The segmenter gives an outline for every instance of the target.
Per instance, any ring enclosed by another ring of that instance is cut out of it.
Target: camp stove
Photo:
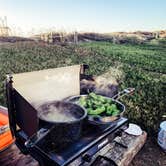
[[[124,129],[126,129],[128,125],[128,120],[125,118],[120,118],[117,123],[109,126],[104,130],[102,131],[99,129],[93,126],[86,126],[85,124],[81,138],[77,141],[71,144],[64,148],[60,149],[56,149],[52,143],[47,140],[47,136],[41,140],[35,145],[32,147],[27,149],[24,145],[25,141],[28,139],[23,131],[21,131],[17,133],[17,138],[16,143],[20,148],[20,145],[25,148],[21,149],[24,151],[27,150],[29,154],[39,161],[40,165],[49,166],[58,166],[62,165],[64,166],[68,165],[70,166],[89,165],[93,165],[93,164],[98,156],[104,156],[104,152],[107,145],[113,141],[116,136],[120,136]],[[21,143],[20,139],[24,141]]]
[[[51,76],[44,77],[43,75],[49,71],[40,72],[39,79],[46,78],[47,83],[41,84],[38,83],[38,78],[37,73],[30,73],[17,76],[7,76],[6,85],[7,102],[9,115],[10,128],[12,133],[16,140],[16,144],[23,154],[30,154],[33,158],[37,160],[41,166],[68,166],[91,165],[96,165],[95,163],[100,157],[104,157],[111,165],[112,161],[104,156],[105,151],[109,148],[109,144],[114,141],[114,138],[121,135],[122,132],[127,128],[128,124],[128,119],[121,117],[117,120],[111,123],[102,129],[92,125],[93,124],[86,123],[83,125],[82,134],[78,140],[62,148],[56,148],[53,142],[49,141],[49,134],[47,134],[41,139],[32,146],[26,146],[27,141],[31,138],[33,139],[33,134],[37,133],[41,126],[39,128],[37,113],[36,108],[35,110],[36,103],[40,103],[42,101],[41,99],[45,100],[45,93],[50,94],[46,92],[46,88],[50,85],[54,85],[51,80],[56,81],[55,77],[53,80]],[[72,92],[70,86],[68,92],[72,95],[79,95],[79,91],[74,94]],[[31,80],[31,76],[35,81],[26,83],[27,78]],[[37,94],[37,86],[39,86],[40,94],[41,97],[39,99],[39,94]],[[52,93],[47,99],[49,99],[53,97]],[[34,95],[32,96],[27,93],[31,93]],[[46,85],[45,89],[41,89]],[[80,74],[81,69],[77,74]],[[57,69],[55,73],[58,73]],[[23,85],[27,83],[26,86]],[[67,96],[62,97],[68,97],[68,93]],[[35,86],[35,89],[32,87]],[[24,90],[27,88],[27,91]],[[33,93],[34,89],[35,93]],[[42,132],[38,134],[42,134]],[[29,88],[30,83],[31,85]],[[66,70],[69,71],[69,69]],[[48,83],[49,79],[49,85]]]

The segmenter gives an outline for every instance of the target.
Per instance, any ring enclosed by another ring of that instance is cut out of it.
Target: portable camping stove
[[[126,118],[122,117],[117,120],[101,130],[101,129],[95,126],[88,124],[84,124],[82,134],[79,140],[78,140],[63,148],[56,148],[53,143],[48,140],[47,137],[48,135],[45,136],[35,144],[29,147],[25,145],[25,144],[33,134],[37,132],[39,128],[38,123],[37,113],[35,109],[15,87],[13,87],[13,82],[12,77],[9,76],[7,77],[6,86],[7,101],[9,116],[10,128],[12,133],[16,139],[16,144],[21,151],[25,154],[29,154],[38,161],[41,166],[67,166],[89,165],[93,165],[98,157],[103,155],[106,147],[113,141],[116,136],[120,136],[122,132],[128,125],[128,121]]]
[[[28,148],[24,146],[24,144],[28,138],[27,137],[23,131],[19,131],[17,134],[16,145],[17,143],[18,147],[22,147],[21,150],[25,152],[25,150],[27,150],[29,154],[39,161],[40,165],[51,166],[58,166],[62,165],[64,166],[68,165],[72,166],[85,165],[91,165],[99,155],[102,155],[106,146],[113,141],[116,136],[120,136],[124,129],[126,129],[128,125],[128,120],[125,118],[120,118],[116,123],[109,126],[102,131],[99,129],[93,126],[89,126],[88,124],[84,126],[83,133],[80,139],[77,141],[73,143],[62,149],[56,149],[52,143],[48,142],[47,136],[45,137],[32,147]]]

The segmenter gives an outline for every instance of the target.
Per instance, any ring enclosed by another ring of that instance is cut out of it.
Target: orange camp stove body
[[[0,152],[6,149],[14,142],[14,138],[12,136],[9,126],[9,121],[8,117],[7,110],[6,108],[0,106]]]

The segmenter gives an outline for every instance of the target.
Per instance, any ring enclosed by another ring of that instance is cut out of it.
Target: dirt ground
[[[130,165],[131,166],[166,166],[166,152],[163,151],[157,144],[156,140],[149,138],[148,138],[146,143],[139,153],[137,154]]]

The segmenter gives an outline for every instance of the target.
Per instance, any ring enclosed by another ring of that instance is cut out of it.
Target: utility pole
[[[0,36],[6,37],[9,36],[9,31],[10,29],[7,24],[7,17],[5,16],[4,18],[0,17]]]

